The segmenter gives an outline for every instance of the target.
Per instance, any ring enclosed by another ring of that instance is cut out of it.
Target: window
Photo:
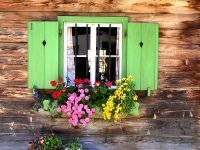
[[[65,23],[64,26],[64,77],[70,79],[72,85],[73,83],[73,79],[78,78],[89,78],[93,84],[96,81],[104,82],[108,80],[113,82],[121,77],[121,67],[122,45],[122,24],[95,23]]]
[[[140,23],[128,22],[128,17],[119,17],[69,16],[58,16],[58,21],[33,21],[28,23],[28,87],[31,88],[35,85],[39,88],[44,89],[52,88],[49,84],[50,80],[56,80],[61,76],[64,80],[67,77],[72,80],[75,78],[90,78],[92,82],[97,81],[104,81],[109,80],[114,82],[117,79],[131,75],[135,78],[135,89],[138,90],[149,90],[147,91],[157,89],[158,67],[158,24],[152,23]]]

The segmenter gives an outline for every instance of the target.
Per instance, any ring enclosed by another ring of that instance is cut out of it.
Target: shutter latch
[[[140,47],[142,48],[143,44],[142,40],[140,43]]]
[[[46,41],[45,40],[42,42],[43,46],[45,46],[46,45]]]

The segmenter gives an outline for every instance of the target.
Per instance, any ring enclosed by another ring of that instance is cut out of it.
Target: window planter
[[[72,126],[76,126],[80,123],[86,125],[90,120],[90,118],[104,118],[104,120],[110,120],[119,121],[122,117],[126,117],[128,115],[138,115],[139,104],[137,101],[138,98],[133,88],[134,86],[133,80],[131,76],[127,78],[123,78],[120,82],[120,80],[116,81],[117,86],[116,90],[111,88],[112,83],[108,81],[105,83],[96,82],[94,86],[91,86],[91,82],[87,79],[82,80],[80,79],[74,79],[75,86],[66,87],[60,78],[58,81],[51,81],[51,85],[55,87],[55,89],[52,93],[50,99],[40,99],[39,95],[37,90],[34,90],[34,95],[36,95],[37,101],[42,103],[42,109],[45,111],[40,110],[39,112],[46,115],[50,113],[54,116],[58,115],[62,112],[62,117],[68,117],[68,121]],[[46,114],[45,110],[48,112]]]

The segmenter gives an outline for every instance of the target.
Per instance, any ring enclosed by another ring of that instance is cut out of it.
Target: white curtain
[[[75,68],[74,61],[74,57],[71,56],[74,55],[73,44],[72,28],[73,27],[68,27],[67,30],[67,76],[69,80],[70,78],[69,83],[71,85],[75,84],[74,83],[73,81],[75,78]]]

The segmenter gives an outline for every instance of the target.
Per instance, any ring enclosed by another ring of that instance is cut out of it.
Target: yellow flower
[[[136,94],[133,96],[133,100],[138,100],[138,96]]]
[[[120,80],[116,80],[115,84],[116,82],[116,85],[119,85],[121,81]]]

